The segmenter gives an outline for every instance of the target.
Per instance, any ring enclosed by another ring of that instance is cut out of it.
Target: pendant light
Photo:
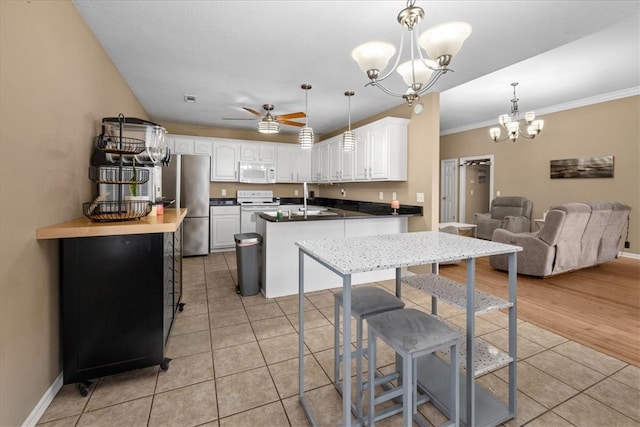
[[[347,91],[343,94],[348,97],[349,101],[348,118],[348,130],[343,133],[342,144],[343,151],[348,152],[354,151],[355,147],[355,132],[351,131],[351,117],[350,113],[351,101],[351,97],[355,95],[355,91]]]
[[[542,132],[544,125],[544,120],[536,119],[535,112],[530,111],[525,113],[524,119],[520,119],[518,104],[519,100],[516,95],[516,88],[519,82],[510,83],[513,88],[513,97],[511,100],[511,113],[500,115],[498,119],[500,127],[495,127],[490,129],[490,135],[494,142],[499,142],[508,139],[515,143],[519,135],[527,139],[533,139]],[[501,128],[507,129],[507,135],[501,138]]]
[[[301,87],[305,92],[305,125],[301,129],[299,135],[299,144],[302,149],[311,149],[313,144],[314,137],[314,133],[312,128],[308,126],[308,91],[312,88],[312,84],[302,84]]]

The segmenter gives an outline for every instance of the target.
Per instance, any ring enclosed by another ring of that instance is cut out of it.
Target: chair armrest
[[[551,274],[555,257],[556,247],[549,245],[538,237],[538,232],[532,233],[514,233],[504,229],[496,229],[493,234],[493,241],[522,247],[523,251],[517,254],[517,266],[518,273],[543,277]],[[493,267],[503,270],[507,270],[507,260],[505,256],[492,256],[490,262]]]
[[[512,232],[517,233],[530,232],[531,223],[529,218],[522,216],[505,216],[503,221],[502,228]]]
[[[474,213],[474,218],[473,223],[477,225],[478,224],[478,220],[486,220],[491,219],[491,214],[489,213]]]

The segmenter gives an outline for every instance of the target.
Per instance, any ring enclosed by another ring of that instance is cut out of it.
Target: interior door
[[[440,193],[441,197],[440,204],[440,218],[439,222],[458,222],[456,213],[457,209],[457,177],[458,159],[446,159],[441,161],[441,186]]]

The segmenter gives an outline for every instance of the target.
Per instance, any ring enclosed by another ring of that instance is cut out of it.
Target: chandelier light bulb
[[[490,134],[493,140],[496,141],[500,137],[501,133],[501,129],[497,127],[495,127],[490,129]]]
[[[535,112],[529,112],[525,113],[525,119],[530,125],[535,119]]]
[[[454,21],[441,24],[430,28],[423,33],[418,39],[418,43],[427,53],[429,57],[439,62],[439,66],[447,66],[451,58],[458,54],[464,42],[470,35],[472,31],[472,27],[467,23],[459,21]]]
[[[399,75],[401,75],[405,83],[410,87],[415,83],[422,85],[426,84],[429,80],[434,70],[437,66],[434,62],[429,60],[430,64],[434,69],[430,69],[421,59],[416,59],[412,61],[407,61],[399,65],[396,70]],[[418,91],[419,89],[413,89]]]
[[[389,61],[396,52],[396,48],[391,43],[374,41],[365,43],[358,46],[352,50],[352,57],[358,64],[361,70],[368,74],[370,70],[381,71],[385,69]]]

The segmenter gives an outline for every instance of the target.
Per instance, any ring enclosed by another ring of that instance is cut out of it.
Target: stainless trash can
[[[238,283],[237,292],[242,296],[249,296],[258,294],[260,290],[260,250],[261,236],[256,233],[242,233],[234,235],[236,246],[236,252]]]

